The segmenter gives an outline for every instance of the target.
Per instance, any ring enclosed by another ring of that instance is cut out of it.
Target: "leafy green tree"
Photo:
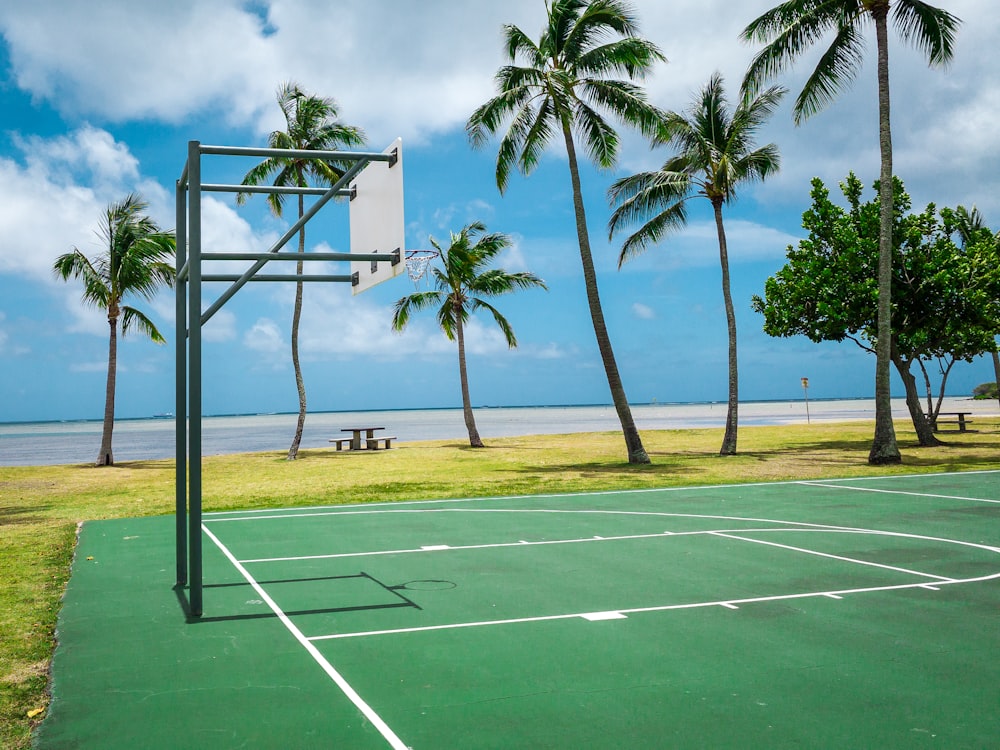
[[[476,110],[466,125],[472,146],[480,148],[506,125],[506,131],[500,141],[496,166],[496,181],[501,194],[506,190],[511,171],[515,168],[525,175],[530,174],[553,139],[562,137],[567,152],[582,269],[591,319],[615,408],[622,426],[630,463],[649,463],[628,404],[604,318],[590,244],[576,152],[576,139],[580,138],[589,158],[602,169],[614,167],[619,149],[619,136],[601,113],[606,112],[627,125],[638,127],[646,136],[656,133],[659,111],[647,103],[643,89],[633,82],[645,76],[656,62],[665,60],[657,46],[638,37],[637,23],[629,6],[620,0],[547,0],[547,23],[537,43],[515,25],[504,26],[505,47],[510,63],[499,69],[495,79],[499,93]],[[625,75],[628,80],[613,79],[613,75]]]
[[[781,87],[772,87],[751,99],[744,99],[733,111],[727,104],[722,76],[716,73],[686,113],[669,112],[664,115],[661,132],[653,139],[654,144],[672,147],[677,151],[657,171],[641,173],[616,181],[609,191],[610,200],[616,207],[608,224],[611,238],[623,227],[641,222],[641,226],[624,241],[618,266],[687,224],[687,200],[697,196],[708,199],[712,204],[717,232],[722,276],[722,288],[728,329],[728,406],[726,428],[720,454],[733,455],[737,452],[738,403],[737,328],[730,287],[728,248],[723,218],[723,205],[735,201],[739,185],[765,179],[779,169],[780,158],[775,144],[754,148],[754,135],[775,109],[785,92]]]
[[[974,241],[988,242],[991,235],[994,242],[1000,245],[1000,234],[993,235],[991,230],[987,227],[983,215],[974,205],[970,212],[965,206],[958,206],[955,211],[956,230],[964,247]],[[992,354],[996,387],[994,392],[1000,401],[1000,349],[995,345]]]
[[[166,342],[147,314],[124,302],[132,296],[150,301],[161,287],[172,287],[176,275],[172,260],[176,247],[173,232],[162,231],[153,220],[144,214],[148,205],[138,194],[132,193],[119,202],[109,205],[97,232],[104,247],[100,255],[92,260],[77,248],[56,258],[53,268],[54,273],[64,280],[75,278],[83,280],[83,302],[106,312],[110,331],[105,405],[101,446],[96,464],[100,466],[114,465],[112,439],[114,426],[118,331],[120,322],[122,337],[135,329],[157,343]]]
[[[482,310],[489,312],[502,332],[509,347],[516,347],[517,341],[510,323],[487,299],[523,289],[546,286],[540,278],[528,272],[509,273],[501,269],[488,267],[503,250],[511,246],[512,240],[508,235],[497,233],[484,234],[486,227],[478,221],[464,227],[458,234],[452,233],[448,248],[444,249],[431,237],[430,242],[439,253],[440,267],[431,266],[434,290],[416,292],[400,299],[395,303],[392,324],[394,330],[401,331],[407,326],[413,312],[436,307],[438,324],[449,340],[457,341],[460,378],[464,417],[472,448],[484,447],[475,423],[471,403],[466,363],[465,327],[472,313]]]
[[[995,241],[970,243],[963,248],[954,242],[953,212],[930,205],[920,214],[910,214],[910,200],[900,180],[895,180],[893,281],[894,325],[887,347],[878,335],[878,286],[873,273],[879,262],[880,199],[862,203],[863,184],[852,173],[840,187],[849,205],[846,209],[833,203],[822,180],[813,179],[812,206],[803,216],[803,225],[810,233],[796,248],[788,247],[786,265],[766,281],[764,298],[755,295],[752,306],[765,317],[764,331],[773,336],[804,335],[814,341],[850,339],[870,353],[886,348],[905,387],[907,405],[920,445],[938,445],[932,429],[935,412],[925,417],[911,366],[922,358],[947,358],[967,361],[995,347],[994,338],[1000,330],[1000,260]]]
[[[362,129],[339,122],[335,100],[306,94],[296,83],[287,82],[278,89],[277,100],[286,122],[286,131],[275,130],[268,137],[268,148],[311,151],[330,150],[363,145],[365,138]],[[241,184],[256,186],[273,179],[273,185],[283,187],[308,187],[310,179],[320,185],[331,185],[344,174],[345,165],[329,161],[296,157],[270,157],[247,172]],[[299,410],[295,433],[287,456],[288,460],[296,459],[304,428],[307,408],[306,392],[299,357],[299,328],[302,308],[303,282],[297,280],[291,332],[291,354],[299,402]],[[283,212],[285,194],[273,193],[266,198],[274,214],[280,217]],[[305,226],[298,232],[298,253],[305,253]],[[304,216],[304,196],[297,195],[298,218]],[[249,193],[238,193],[237,203],[242,204],[249,197]],[[303,260],[296,263],[296,275],[303,274]]]
[[[993,399],[1000,398],[1000,389],[995,381],[989,381],[976,386],[973,390],[972,394],[974,399],[981,400]]]
[[[745,40],[764,43],[765,47],[753,60],[745,76],[745,88],[751,93],[763,82],[785,71],[814,44],[828,34],[832,34],[832,42],[819,59],[794,106],[795,123],[800,123],[832,102],[840,91],[854,79],[864,60],[864,29],[870,23],[874,25],[877,44],[877,76],[878,88],[881,204],[883,211],[880,217],[878,279],[878,336],[883,340],[890,338],[892,323],[892,201],[893,177],[890,108],[888,28],[890,15],[900,37],[923,52],[932,66],[944,65],[952,59],[954,36],[960,21],[950,13],[919,0],[787,0],[763,14],[746,27],[742,35]],[[876,414],[875,432],[869,458],[871,464],[899,463],[901,459],[892,422],[890,399],[890,355],[883,347],[877,355],[875,380]]]

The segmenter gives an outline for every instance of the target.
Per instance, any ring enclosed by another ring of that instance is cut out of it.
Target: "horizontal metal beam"
[[[218,261],[237,260],[295,261],[325,261],[390,262],[395,266],[400,260],[400,252],[398,249],[390,253],[369,253],[313,252],[301,253],[288,251],[275,253],[257,252],[234,252],[202,253],[201,259]]]
[[[200,189],[205,192],[219,192],[265,194],[315,195],[325,195],[329,188],[322,187],[285,187],[257,185],[259,186],[243,185],[213,184],[203,184]],[[353,197],[355,191],[351,189],[340,189],[334,195],[341,197]]]
[[[275,274],[271,275],[256,275],[248,279],[247,282],[314,282],[318,281],[327,282],[339,282],[352,283],[354,279],[354,274],[338,275],[307,275],[285,274]],[[202,274],[202,280],[206,282],[233,282],[241,279],[241,276],[234,274]]]
[[[202,154],[228,155],[262,157],[275,157],[299,159],[335,161],[375,161],[394,162],[397,158],[394,153],[333,151],[239,147],[201,145],[200,150]]]

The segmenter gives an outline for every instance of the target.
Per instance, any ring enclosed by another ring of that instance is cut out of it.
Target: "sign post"
[[[801,377],[801,383],[805,397],[805,402],[807,417],[807,424],[811,423],[810,422],[808,394],[809,381],[808,377]]]

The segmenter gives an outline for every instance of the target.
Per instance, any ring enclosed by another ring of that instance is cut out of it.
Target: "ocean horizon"
[[[406,441],[468,439],[461,407],[435,407],[380,410],[349,410],[308,413],[301,445],[302,449],[330,447],[330,439],[343,437],[343,429],[359,426],[386,427],[386,434],[395,436],[397,445]],[[0,423],[0,466],[12,466],[92,463],[97,457],[103,424],[101,419]],[[483,439],[524,435],[611,431],[621,429],[612,404],[583,405],[483,406],[474,407],[478,429]],[[219,414],[204,417],[202,427],[203,455],[210,455],[287,450],[294,432],[297,412],[257,414]],[[740,403],[740,425],[747,426],[874,419],[874,399],[867,398],[748,401]],[[175,453],[175,420],[173,414],[159,414],[151,417],[116,419],[113,448],[116,462],[173,458]],[[660,402],[630,405],[639,430],[724,427],[727,407],[724,402]],[[968,411],[983,415],[998,414],[997,401],[977,401],[967,397],[947,397],[942,411]],[[909,418],[904,399],[892,399],[893,416],[898,419]]]

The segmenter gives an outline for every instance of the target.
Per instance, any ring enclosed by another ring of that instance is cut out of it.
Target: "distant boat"
[[[174,418],[174,413],[170,412],[163,413],[158,413],[153,415],[153,419],[170,419]]]

